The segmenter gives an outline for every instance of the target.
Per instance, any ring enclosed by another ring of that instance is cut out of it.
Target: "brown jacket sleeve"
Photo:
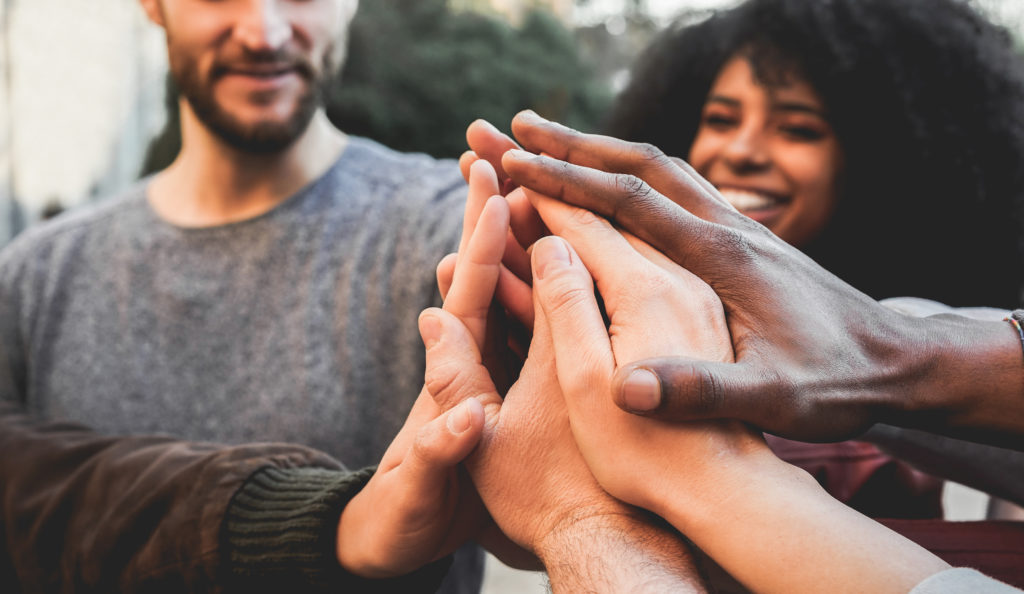
[[[341,509],[372,475],[372,470],[350,473],[330,457],[305,447],[280,444],[257,444],[233,447],[180,441],[163,437],[105,437],[75,424],[34,421],[11,403],[0,402],[0,584],[0,592],[190,592],[277,591],[285,585],[290,592],[386,590],[399,583],[362,581],[342,571],[333,557],[335,532]],[[417,590],[431,591],[444,575],[447,565],[441,562],[410,576]]]

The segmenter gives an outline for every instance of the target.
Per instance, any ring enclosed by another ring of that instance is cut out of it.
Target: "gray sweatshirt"
[[[416,320],[421,309],[439,303],[434,271],[439,258],[457,248],[466,187],[454,162],[394,152],[369,140],[353,138],[339,159],[325,175],[265,215],[239,223],[200,229],[179,228],[158,218],[145,199],[146,180],[114,199],[25,232],[0,253],[0,398],[17,400],[30,412],[45,418],[73,420],[108,434],[169,434],[178,438],[235,444],[257,441],[291,442],[315,447],[354,469],[376,463],[400,427],[422,385],[424,361]]]

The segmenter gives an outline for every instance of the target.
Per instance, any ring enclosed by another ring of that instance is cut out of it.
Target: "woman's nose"
[[[744,128],[740,127],[723,147],[722,158],[733,170],[740,172],[751,170],[759,170],[769,166],[771,161],[770,156],[763,133],[753,127]]]

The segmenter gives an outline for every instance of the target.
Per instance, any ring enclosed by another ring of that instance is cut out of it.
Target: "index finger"
[[[475,157],[489,162],[495,169],[501,189],[501,194],[505,195],[515,187],[509,183],[510,179],[501,164],[502,155],[507,151],[520,148],[518,144],[487,121],[479,118],[469,125],[466,132],[466,140]]]
[[[600,214],[616,222],[713,286],[729,265],[740,260],[736,250],[743,247],[738,231],[699,218],[666,198],[639,178],[631,175],[610,173],[516,150],[506,153],[503,165],[528,193],[535,192]]]
[[[629,174],[642,179],[663,195],[705,220],[727,224],[733,221],[739,213],[721,197],[717,190],[691,167],[680,159],[669,157],[653,145],[629,142],[606,136],[582,133],[557,123],[545,120],[530,110],[518,113],[512,123],[513,133],[530,152],[547,154],[559,160],[611,173]]]
[[[459,255],[452,282],[443,308],[458,317],[473,335],[480,350],[484,348],[488,314],[501,271],[501,260],[505,250],[509,214],[507,204],[503,198],[495,196],[487,200],[465,249]]]

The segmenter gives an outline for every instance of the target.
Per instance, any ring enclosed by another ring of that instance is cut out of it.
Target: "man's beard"
[[[285,50],[269,52],[247,52],[244,56],[231,60],[219,60],[211,67],[207,81],[202,80],[197,62],[187,56],[171,55],[171,71],[181,93],[185,97],[196,116],[205,127],[230,146],[242,152],[261,154],[272,154],[286,149],[305,132],[318,108],[322,105],[326,84],[326,73],[334,72],[330,59],[334,52],[329,49],[325,54],[324,64],[318,72],[304,56],[297,56]],[[214,88],[216,81],[227,73],[232,66],[261,63],[288,64],[305,83],[305,89],[285,122],[259,122],[250,125],[242,122],[219,104],[214,96]]]

